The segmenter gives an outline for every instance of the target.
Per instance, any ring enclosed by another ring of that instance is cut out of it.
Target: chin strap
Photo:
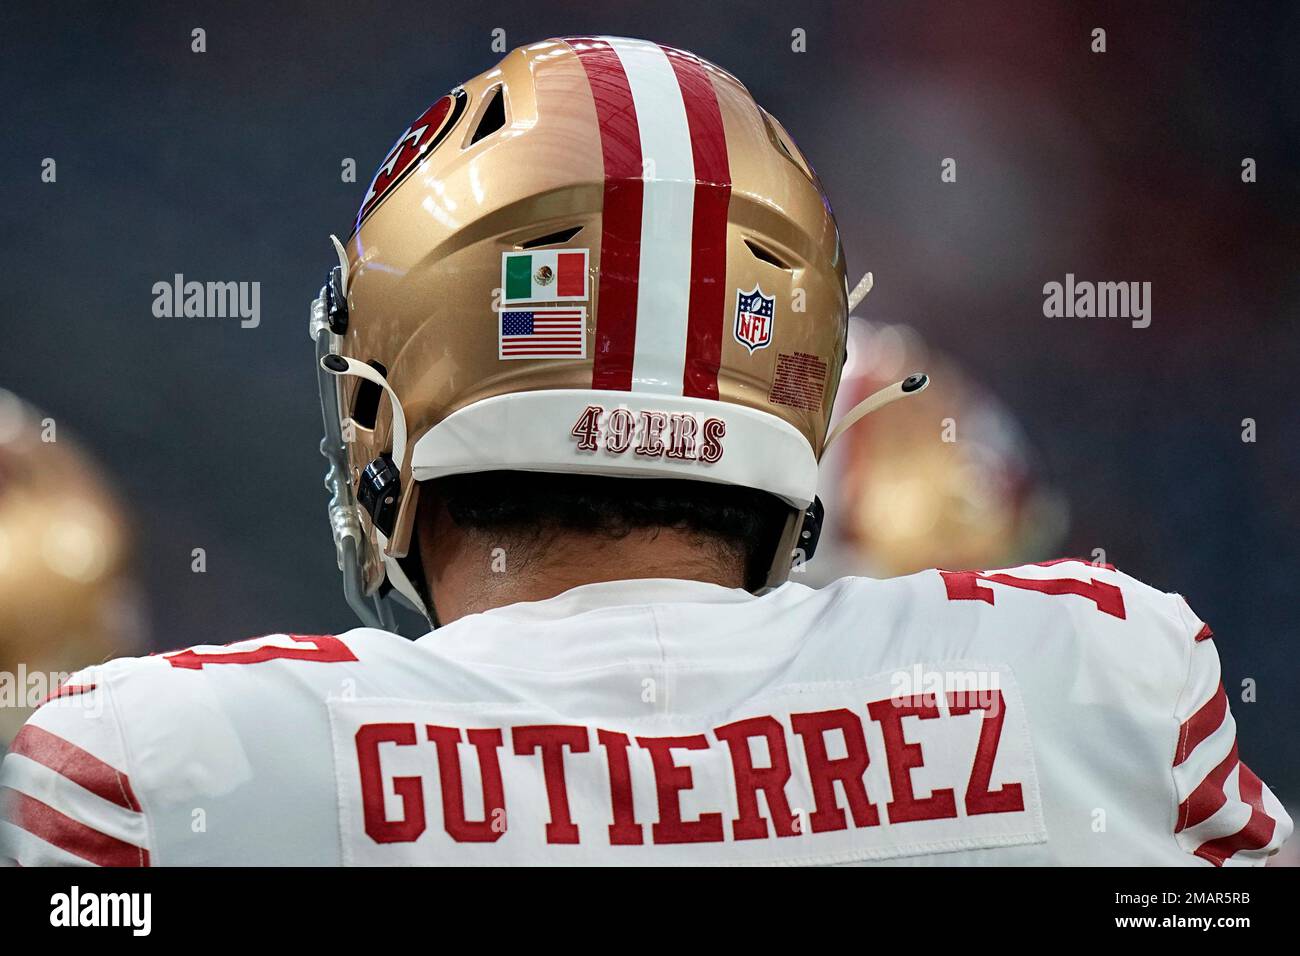
[[[828,434],[823,446],[823,454],[833,443],[840,436],[866,416],[881,409],[897,400],[923,391],[929,385],[929,376],[923,372],[915,372],[903,380],[881,389],[861,401],[845,414]]]
[[[340,289],[342,294],[346,299],[349,281],[349,264],[346,251],[340,240],[332,233],[329,238],[336,252],[340,266]]]
[[[387,554],[388,542],[402,495],[401,471],[406,459],[408,432],[406,418],[400,399],[384,375],[372,366],[336,353],[328,353],[321,358],[319,364],[322,370],[336,377],[352,376],[371,382],[383,390],[391,402],[393,419],[392,452],[376,459],[365,469],[361,477],[360,505],[369,513],[376,532],[387,579],[395,590],[413,609],[421,613],[432,623],[432,615],[416,587],[409,579],[399,561]]]
[[[404,463],[407,440],[407,427],[405,415],[399,397],[383,375],[370,365],[330,352],[322,358],[320,362],[322,368],[331,374],[337,376],[349,375],[361,378],[378,386],[388,395],[393,409],[393,427],[392,456],[394,465],[399,473]]]
[[[355,375],[381,386],[393,402],[394,454],[398,463],[404,461],[408,427],[399,400],[382,375],[373,368],[334,353],[347,329],[348,316],[347,297],[349,266],[346,250],[336,236],[329,236],[340,265],[332,270],[311,308],[309,330],[316,347],[317,375],[325,434],[320,447],[329,464],[324,484],[331,495],[329,511],[338,567],[342,573],[345,598],[364,625],[395,632],[395,623],[390,602],[382,593],[366,594],[367,566],[376,557],[368,555],[369,542],[363,531],[361,513],[363,506],[372,512],[377,502],[360,503],[353,493],[347,447],[344,439],[337,379],[345,375]],[[384,483],[397,475],[389,472],[382,458],[375,467],[374,481],[367,488],[375,493],[376,500],[397,496],[398,482]],[[379,558],[385,566],[396,561],[383,554]]]
[[[923,391],[929,385],[929,376],[923,372],[916,372],[899,382],[879,390],[854,406],[835,426],[828,434],[823,446],[823,455],[840,436],[868,415],[900,399]],[[812,559],[816,551],[824,518],[824,507],[819,497],[815,497],[811,505],[805,510],[796,542],[800,562],[805,562]],[[871,278],[869,273],[866,282]]]
[[[929,376],[923,372],[914,372],[902,381],[881,389],[860,402],[847,412],[828,434],[823,445],[823,455],[837,438],[866,416],[901,398],[921,392],[929,385]],[[848,310],[850,314],[859,306],[874,286],[874,278],[872,272],[867,272],[848,295]]]
[[[854,288],[848,295],[848,311],[850,315],[864,299],[873,287],[874,281],[872,272],[867,272]]]

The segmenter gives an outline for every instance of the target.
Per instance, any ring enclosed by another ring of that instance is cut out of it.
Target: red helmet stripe
[[[567,40],[586,72],[597,111],[605,176],[597,318],[591,387],[596,389],[631,390],[636,335],[638,278],[640,266],[643,190],[640,133],[630,85],[618,56],[608,42],[596,39]]]
[[[695,173],[689,313],[683,386],[684,396],[718,399],[717,375],[720,366],[726,292],[726,243],[731,184],[727,148],[721,112],[711,80],[700,61],[692,54],[664,47],[680,86],[690,132]]]

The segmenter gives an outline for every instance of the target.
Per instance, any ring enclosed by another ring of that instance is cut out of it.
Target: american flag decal
[[[586,307],[555,307],[523,310],[504,310],[500,312],[499,329],[499,359],[520,359],[585,358]]]

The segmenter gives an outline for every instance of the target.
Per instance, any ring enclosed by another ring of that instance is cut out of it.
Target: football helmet
[[[89,664],[131,653],[147,643],[143,602],[132,572],[130,528],[126,511],[104,473],[75,439],[18,396],[0,387],[0,674],[14,675],[25,669],[29,679],[14,681],[13,694],[0,711],[0,753],[12,739],[37,702],[27,696],[36,688],[54,691],[58,677]],[[40,674],[46,683],[33,681]]]
[[[761,489],[789,504],[790,518],[768,584],[785,580],[795,544],[814,545],[817,471],[845,355],[848,290],[839,232],[817,176],[784,129],[732,75],[690,53],[631,38],[568,38],[530,44],[436,101],[407,128],[384,158],[363,199],[349,240],[335,243],[339,261],[312,307],[311,328],[317,347],[333,530],[349,602],[368,625],[392,626],[382,598],[393,589],[423,611],[421,592],[406,569],[421,482],[459,473],[505,470],[692,479]]]

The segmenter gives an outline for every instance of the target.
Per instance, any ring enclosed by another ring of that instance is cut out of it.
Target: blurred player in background
[[[869,416],[849,431],[823,461],[821,494],[828,510],[816,561],[808,564],[805,584],[820,585],[847,574],[883,577],[909,574],[931,567],[958,569],[1002,567],[1051,556],[1062,541],[1068,522],[1068,504],[1043,478],[1036,454],[1010,411],[947,356],[930,348],[910,326],[851,319],[848,354],[835,411],[840,417],[861,400],[918,367],[932,371],[935,385],[884,415]]]
[[[129,572],[130,541],[125,513],[97,466],[59,426],[9,391],[0,389],[0,752],[4,751],[38,702],[50,694],[71,671],[127,653],[139,652],[145,645],[138,597]]]

